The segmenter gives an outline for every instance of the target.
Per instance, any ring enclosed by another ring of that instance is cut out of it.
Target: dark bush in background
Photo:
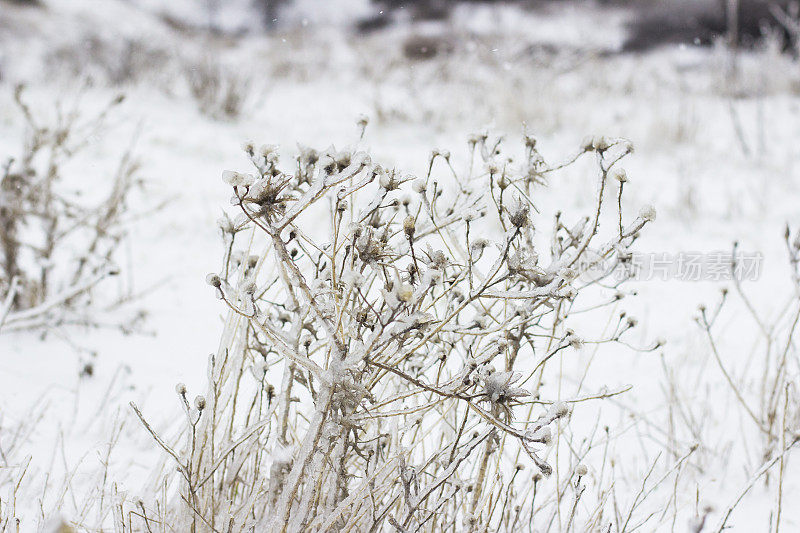
[[[634,12],[633,21],[627,26],[630,33],[623,47],[624,51],[643,51],[665,44],[711,44],[713,40],[728,33],[727,1],[723,0],[672,0],[663,2],[635,2],[617,1],[616,4],[628,5]],[[763,33],[764,27],[771,26],[783,31],[770,11],[770,6],[788,7],[789,0],[739,0],[738,19],[738,44],[747,46],[753,44]]]

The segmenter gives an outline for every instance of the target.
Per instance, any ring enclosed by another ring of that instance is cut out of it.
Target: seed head
[[[616,180],[621,183],[624,183],[628,181],[626,171],[622,168],[616,168],[612,170],[612,177]]]
[[[225,183],[233,187],[248,187],[255,182],[255,177],[251,175],[234,171],[223,171],[222,178]]]
[[[511,224],[518,228],[521,228],[527,225],[528,221],[529,209],[528,205],[518,199],[517,206],[510,212],[509,219]]]
[[[648,222],[656,220],[656,212],[655,208],[651,205],[646,205],[640,209],[639,215],[642,219]]]
[[[560,401],[557,402],[551,407],[552,411],[552,415],[556,418],[561,418],[569,414],[569,408],[566,402]]]
[[[593,140],[593,149],[599,152],[603,152],[610,148],[612,144],[611,140],[605,136],[596,136]]]
[[[404,219],[403,224],[403,229],[405,233],[409,237],[413,237],[415,230],[415,218],[410,215]]]
[[[398,299],[402,302],[410,302],[413,297],[414,291],[412,286],[406,283],[402,283],[398,285],[396,291],[396,295]]]

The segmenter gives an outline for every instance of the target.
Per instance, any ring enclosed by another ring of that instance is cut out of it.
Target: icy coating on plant
[[[550,360],[562,351],[581,348],[583,341],[563,324],[581,293],[598,286],[615,288],[621,281],[583,273],[600,259],[613,266],[629,259],[628,248],[654,214],[647,210],[634,220],[623,224],[621,193],[610,204],[619,210],[619,224],[602,233],[599,226],[604,194],[622,159],[633,150],[627,140],[602,137],[589,139],[564,163],[548,165],[531,136],[524,139],[524,157],[516,162],[501,150],[501,140],[478,134],[469,138],[469,170],[458,174],[447,151],[433,151],[424,177],[409,176],[377,164],[365,151],[301,148],[294,161],[281,167],[276,146],[244,146],[255,172],[224,172],[236,214],[219,220],[226,251],[220,271],[207,279],[229,311],[219,349],[209,360],[209,389],[191,405],[183,385],[178,391],[188,417],[185,445],[177,451],[153,432],[154,437],[179,465],[179,493],[158,520],[203,531],[321,531],[514,530],[520,524],[534,522],[534,508],[550,519],[562,500],[536,494],[538,481],[554,471],[549,456],[554,438],[569,420],[573,406],[541,396]],[[593,211],[569,226],[560,213],[551,221],[540,221],[531,198],[547,177],[584,156],[596,159],[597,185]],[[578,502],[562,501],[569,521],[590,526],[599,516],[576,516]],[[606,342],[617,340],[636,323],[622,315]],[[589,469],[575,460],[576,492]],[[538,248],[536,232],[546,232],[550,249]],[[501,231],[483,231],[490,223]]]

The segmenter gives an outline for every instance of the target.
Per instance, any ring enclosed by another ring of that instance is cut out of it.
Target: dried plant
[[[238,117],[247,101],[250,87],[250,79],[235,72],[209,59],[208,59],[185,69],[186,78],[191,95],[196,101],[201,112],[215,119],[233,119]]]
[[[137,183],[135,176],[138,166],[129,152],[123,156],[108,189],[98,198],[84,199],[65,176],[63,166],[88,144],[101,128],[109,112],[123,100],[121,96],[114,99],[96,116],[87,120],[82,119],[77,108],[65,113],[59,110],[55,125],[45,124],[25,101],[23,86],[15,89],[15,100],[25,118],[29,131],[22,157],[6,162],[0,177],[0,245],[2,249],[2,267],[0,271],[0,294],[4,295],[0,324],[3,331],[23,329],[75,322],[86,323],[85,313],[92,289],[108,276],[116,274],[115,253],[125,232],[124,225],[129,193]]]
[[[784,302],[773,307],[778,313],[771,317],[759,312],[736,275],[732,276],[734,289],[750,318],[752,331],[757,332],[757,343],[747,360],[747,369],[739,377],[720,347],[720,338],[713,332],[729,298],[729,291],[723,288],[720,300],[712,310],[701,304],[697,321],[703,329],[716,366],[728,387],[731,397],[730,402],[736,406],[735,413],[744,419],[743,427],[751,430],[742,435],[748,442],[744,443],[745,451],[755,443],[760,445],[752,461],[757,467],[736,498],[723,512],[715,532],[725,529],[736,507],[757,481],[764,476],[769,486],[773,467],[779,465],[774,477],[776,530],[780,526],[783,500],[784,474],[788,457],[793,448],[800,443],[800,411],[797,400],[798,389],[796,348],[794,338],[800,322],[800,231],[793,234],[787,225],[784,236],[791,272],[791,287]],[[738,245],[734,244],[730,269],[734,274],[738,266],[736,262]],[[697,428],[690,428],[697,434]]]
[[[223,179],[232,189],[238,216],[219,220],[226,251],[220,272],[207,279],[229,310],[219,348],[209,359],[207,392],[191,401],[184,384],[176,388],[188,419],[183,444],[174,446],[155,432],[134,404],[137,416],[178,467],[179,476],[159,477],[160,500],[136,507],[141,529],[167,523],[173,529],[199,531],[516,531],[540,523],[563,529],[606,527],[601,511],[582,512],[579,503],[588,469],[579,461],[589,451],[561,436],[575,402],[617,395],[617,390],[560,402],[545,396],[550,363],[584,343],[565,323],[580,295],[599,286],[614,288],[623,281],[610,275],[629,258],[628,248],[655,212],[649,207],[627,225],[622,221],[622,179],[617,179],[619,213],[601,243],[600,224],[606,190],[622,173],[617,163],[633,149],[628,141],[603,137],[590,139],[564,164],[549,165],[528,136],[520,164],[501,152],[501,140],[478,134],[469,139],[470,170],[459,176],[447,151],[433,151],[426,175],[418,178],[379,166],[364,151],[301,149],[290,169],[281,169],[275,146],[245,147],[256,173],[225,172]],[[594,212],[569,227],[561,214],[556,216],[544,251],[533,229],[544,231],[530,197],[547,177],[584,156],[596,158],[598,177]],[[608,337],[593,342],[615,342],[636,324],[622,313]],[[491,228],[499,229],[495,242],[483,237]],[[588,275],[602,261],[608,269]],[[555,478],[546,490],[543,475]]]

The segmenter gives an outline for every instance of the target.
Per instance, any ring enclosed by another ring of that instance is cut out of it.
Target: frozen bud
[[[480,216],[478,211],[474,209],[467,209],[462,216],[464,221],[469,222],[471,222],[475,220]]]
[[[622,168],[616,168],[612,170],[612,178],[621,183],[624,183],[628,181],[626,171]]]
[[[202,411],[206,406],[206,401],[204,397],[200,395],[199,395],[195,398],[194,402],[195,406],[196,407],[198,411]]]
[[[175,388],[177,394],[181,396],[183,396],[186,394],[187,390],[186,386],[182,383],[178,383]]]
[[[561,418],[569,414],[569,408],[566,402],[560,401],[553,404],[552,409],[553,416],[557,418]]]
[[[644,220],[649,222],[656,220],[656,212],[655,208],[651,205],[647,205],[642,207],[638,215]]]
[[[269,144],[265,144],[260,147],[259,151],[262,156],[266,157],[272,154],[276,153],[278,148],[277,145]]]
[[[638,324],[638,320],[634,317],[628,317],[627,322],[627,326],[630,328],[634,327]]]
[[[206,282],[210,285],[216,288],[220,288],[221,284],[221,279],[218,275],[214,274],[209,274],[206,278]]]
[[[498,180],[498,186],[501,190],[505,190],[510,184],[510,183],[505,174],[502,174]]]
[[[583,465],[582,463],[577,465],[575,472],[578,476],[582,477],[587,475],[588,473],[588,468],[584,463]]]
[[[345,211],[348,207],[348,201],[345,199],[343,199],[338,202],[337,207],[337,211],[341,213]]]
[[[537,140],[534,136],[530,135],[525,135],[524,138],[525,146],[530,148],[534,148],[536,146]]]
[[[445,159],[449,161],[451,153],[447,150],[441,150],[437,152],[439,153],[439,155]]]
[[[412,286],[406,283],[400,283],[396,290],[396,295],[398,299],[402,302],[410,302],[413,297],[414,292]]]
[[[472,253],[478,253],[483,252],[484,249],[490,245],[489,241],[485,238],[479,238],[474,240],[471,244],[471,249]]]
[[[527,205],[520,200],[518,200],[517,206],[510,212],[509,219],[512,225],[518,228],[521,228],[527,225],[528,221],[529,209],[528,205]]]
[[[233,187],[247,187],[253,184],[256,179],[251,175],[234,171],[223,171],[222,178],[225,183]]]
[[[633,143],[629,140],[625,140],[624,142],[623,140],[623,146],[627,154],[628,153],[629,154],[634,152],[634,147]]]
[[[403,224],[403,229],[406,235],[413,238],[415,231],[415,218],[410,215],[404,219]]]
[[[583,340],[576,335],[570,334],[566,339],[568,344],[574,349],[578,350],[583,347]]]
[[[595,150],[599,152],[603,152],[607,150],[612,145],[612,141],[608,137],[604,136],[596,136],[593,140],[593,146]]]
[[[592,136],[586,136],[583,140],[581,144],[581,146],[582,150],[586,152],[593,151],[594,149],[594,137]]]
[[[545,426],[538,429],[534,432],[529,432],[527,435],[528,439],[534,442],[539,442],[545,444],[549,444],[552,440],[552,434],[551,430],[549,426]]]
[[[359,127],[364,128],[368,125],[369,121],[369,117],[363,114],[358,117],[357,124]]]
[[[379,183],[380,187],[388,191],[390,191],[398,188],[399,185],[394,175],[386,172],[382,171],[379,178]]]
[[[432,266],[440,270],[447,266],[448,262],[447,258],[444,253],[444,252],[440,250],[435,250],[431,256],[431,260]]]
[[[242,148],[248,155],[253,156],[255,151],[255,147],[253,142],[245,142],[242,146]]]
[[[363,227],[360,224],[356,223],[350,223],[348,226],[348,232],[352,234],[352,236],[356,238],[360,237],[363,231]]]
[[[657,348],[663,346],[667,343],[666,339],[663,337],[657,337],[655,341],[655,347]]]
[[[313,341],[313,339],[311,335],[307,333],[304,332],[304,333],[301,338],[301,345],[308,349],[311,345]]]
[[[219,227],[224,233],[228,233],[233,234],[235,231],[235,227],[232,220],[226,215],[218,219],[217,223]]]
[[[421,178],[417,178],[419,179],[414,180],[412,186],[413,190],[417,193],[422,194],[426,192],[427,188],[427,181]]]
[[[361,288],[365,281],[365,277],[356,271],[352,270],[348,270],[341,276],[343,281],[347,286],[357,288]]]
[[[257,288],[255,281],[251,280],[245,280],[240,287],[241,292],[246,295],[251,296],[256,292]]]

